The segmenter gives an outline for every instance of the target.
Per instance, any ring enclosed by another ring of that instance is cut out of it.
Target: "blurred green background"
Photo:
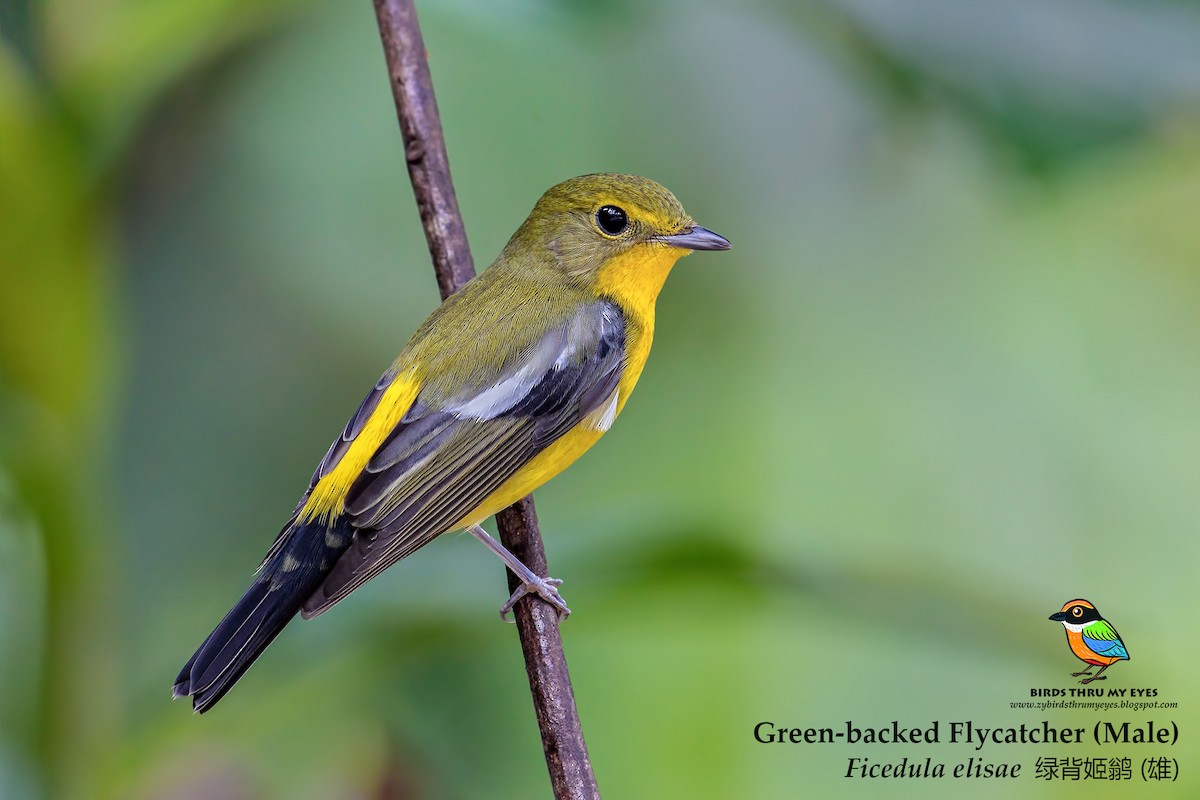
[[[612,798],[852,796],[1200,796],[1195,683],[1200,450],[1200,8],[1166,0],[874,0],[574,3],[453,0],[420,9],[461,204],[479,265],[490,261],[547,186],[574,174],[613,170],[647,174],[672,188],[696,219],[732,239],[734,251],[682,261],[660,301],[657,346],[634,401],[603,445],[537,495],[551,564],[575,613],[563,631],[599,785]],[[461,535],[438,541],[314,623],[292,625],[214,713],[199,718],[168,698],[173,675],[240,593],[332,437],[436,299],[369,2],[254,0],[2,0],[0,57],[0,798],[529,798],[549,795],[516,634],[494,615],[506,592],[497,560]],[[1177,721],[1185,744],[1172,748],[875,748],[757,745],[753,725],[814,726],[969,719],[983,725],[1093,725],[1099,711],[1010,711],[1034,687],[1066,687],[1075,664],[1049,615],[1074,596],[1089,597],[1122,633],[1134,660],[1111,669],[1106,687],[1155,687],[1178,711],[1106,715],[1115,721]],[[1023,762],[1018,782],[846,781],[846,756]],[[1031,776],[1038,756],[1180,757],[1180,780],[1168,785],[1041,782]]]

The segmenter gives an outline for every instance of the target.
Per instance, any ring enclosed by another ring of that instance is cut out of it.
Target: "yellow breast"
[[[624,255],[612,260],[601,269],[596,285],[596,292],[615,301],[626,316],[626,360],[621,378],[618,411],[623,407],[639,378],[649,353],[653,338],[655,319],[655,302],[671,269],[679,258],[690,251],[664,245],[651,243],[635,248]]]

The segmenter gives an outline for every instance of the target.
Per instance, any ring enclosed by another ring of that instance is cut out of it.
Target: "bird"
[[[522,582],[501,609],[502,619],[524,595],[535,594],[553,605],[563,620],[570,611],[558,591],[560,580],[536,575],[479,525],[567,468],[613,425],[643,371],[654,333],[656,300],[676,260],[692,251],[729,250],[729,240],[695,223],[672,193],[651,179],[611,173],[578,176],[547,189],[492,264],[431,312],[370,391],[321,460],[303,494],[262,561],[248,590],[202,643],[174,680],[173,697],[190,697],[197,714],[212,709],[298,612],[305,620],[322,614],[364,583],[444,533],[465,529],[498,555]]]
[[[1093,681],[1108,679],[1102,673],[1111,665],[1121,660],[1129,660],[1130,656],[1115,628],[1103,618],[1093,604],[1083,599],[1074,599],[1065,603],[1060,611],[1050,615],[1049,620],[1063,623],[1070,649],[1075,656],[1087,664],[1084,670],[1072,673],[1071,677],[1081,677],[1080,683],[1085,685]],[[1101,667],[1094,675],[1089,672],[1096,666]]]

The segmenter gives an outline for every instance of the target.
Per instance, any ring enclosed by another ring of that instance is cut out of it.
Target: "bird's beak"
[[[1062,622],[1067,619],[1065,612],[1057,612],[1051,615],[1048,619],[1052,621],[1057,621]]]
[[[675,247],[693,250],[712,251],[727,250],[731,249],[731,243],[719,234],[700,226],[693,226],[675,234],[658,237],[660,241]]]

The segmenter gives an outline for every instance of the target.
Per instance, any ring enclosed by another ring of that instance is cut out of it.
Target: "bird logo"
[[[1058,613],[1050,615],[1049,620],[1063,623],[1069,646],[1073,654],[1088,666],[1082,671],[1071,673],[1072,677],[1082,677],[1080,684],[1087,684],[1093,681],[1108,679],[1102,673],[1110,666],[1120,660],[1129,660],[1130,656],[1115,628],[1103,618],[1092,603],[1083,599],[1075,599],[1067,602]],[[1091,668],[1100,667],[1098,672],[1091,674]]]

